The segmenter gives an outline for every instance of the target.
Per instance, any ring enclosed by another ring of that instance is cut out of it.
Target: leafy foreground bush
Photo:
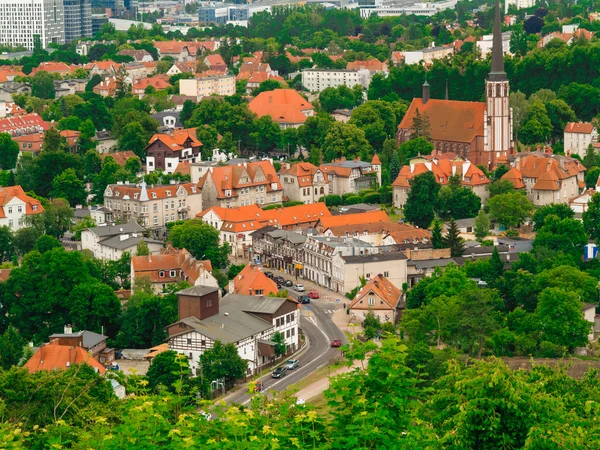
[[[600,390],[594,373],[590,372],[579,381],[568,377],[564,368],[535,367],[530,371],[511,371],[501,360],[471,360],[467,363],[451,360],[435,381],[407,366],[411,350],[400,340],[388,338],[379,349],[372,343],[352,343],[345,353],[351,358],[362,359],[362,367],[333,378],[329,389],[325,392],[326,406],[322,409],[307,405],[298,406],[289,394],[279,394],[270,400],[258,393],[247,407],[205,404],[186,406],[187,401],[176,394],[149,395],[144,393],[142,383],[137,395],[123,400],[106,400],[104,391],[94,400],[94,393],[85,393],[85,404],[78,404],[77,396],[66,395],[81,407],[81,414],[66,415],[62,419],[54,417],[50,407],[46,417],[38,412],[35,418],[46,423],[35,424],[26,417],[38,407],[29,401],[35,393],[27,391],[21,395],[2,384],[0,407],[4,421],[0,426],[0,448],[72,448],[76,449],[185,448],[220,449],[471,449],[600,449]],[[85,371],[85,379],[60,385],[60,375],[55,374],[55,395],[49,395],[44,404],[50,406],[59,401],[62,393],[90,382],[90,373]],[[19,380],[33,376],[21,368],[0,373],[0,379],[24,386]],[[212,421],[206,421],[198,412],[199,408],[212,411]]]

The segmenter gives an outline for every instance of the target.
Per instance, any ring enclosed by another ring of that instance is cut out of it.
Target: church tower
[[[483,159],[479,163],[492,168],[498,163],[506,162],[506,157],[512,153],[514,148],[513,133],[512,111],[509,105],[509,83],[504,68],[504,60],[499,0],[495,1],[495,15],[493,31],[493,38],[491,71],[486,82],[486,109],[484,127],[484,146]]]

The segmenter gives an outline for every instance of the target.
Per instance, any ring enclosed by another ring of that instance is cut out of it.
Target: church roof
[[[433,141],[448,141],[460,143],[471,143],[475,137],[484,135],[484,116],[487,105],[483,102],[471,102],[448,100],[430,99],[424,105],[422,99],[414,98],[398,128],[403,129],[413,129],[413,119],[418,108],[419,114],[427,114],[430,125],[430,134]]]

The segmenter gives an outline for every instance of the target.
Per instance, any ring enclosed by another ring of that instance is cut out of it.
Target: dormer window
[[[157,198],[157,196],[155,192],[152,193],[152,198],[155,199]]]
[[[231,190],[225,190],[225,193],[226,197],[231,197]]]
[[[161,270],[160,272],[159,270],[159,276],[160,278],[164,278],[165,276],[165,272]]]
[[[176,276],[176,272],[175,270],[171,270],[170,273],[170,277],[173,278]]]
[[[36,205],[32,205],[32,209],[33,211],[37,211],[38,210],[38,206]]]
[[[194,193],[196,193],[196,187],[194,186],[191,187],[191,192]]]
[[[170,197],[171,196],[171,192],[172,191],[168,190],[166,192],[167,197]]]
[[[118,190],[116,193],[116,197],[119,197],[120,196],[120,192]]]
[[[139,196],[139,194],[137,193],[134,194],[134,199],[136,199],[137,200]]]

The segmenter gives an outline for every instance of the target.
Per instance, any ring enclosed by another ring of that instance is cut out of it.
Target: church
[[[491,71],[486,82],[486,102],[471,102],[435,99],[431,99],[429,93],[429,85],[426,80],[423,86],[423,97],[413,99],[403,119],[398,127],[397,136],[398,145],[410,139],[413,132],[413,119],[417,113],[428,118],[430,126],[429,134],[436,151],[440,153],[455,153],[477,165],[482,165],[490,169],[507,161],[507,157],[514,152],[512,111],[509,105],[509,84],[504,68],[504,58],[502,46],[502,33],[499,0],[496,0],[493,39]]]

